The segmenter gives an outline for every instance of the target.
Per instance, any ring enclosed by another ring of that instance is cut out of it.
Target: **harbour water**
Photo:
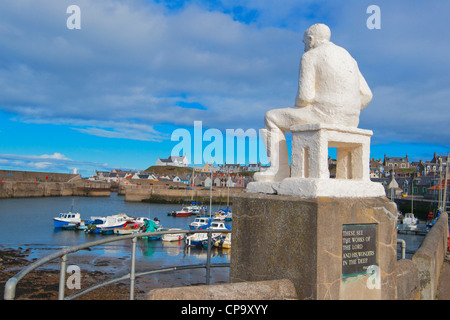
[[[169,216],[168,212],[181,209],[180,205],[125,202],[123,197],[112,192],[111,197],[98,198],[88,197],[57,197],[0,199],[0,245],[5,248],[21,248],[30,252],[30,259],[38,259],[68,246],[76,245],[109,237],[120,237],[116,235],[89,234],[83,231],[75,231],[55,229],[53,225],[53,218],[64,212],[69,212],[73,204],[73,212],[79,212],[82,219],[88,219],[92,216],[105,216],[121,213],[136,217],[158,218],[162,226],[166,228],[174,228],[189,229],[189,224],[196,216],[178,217]],[[172,266],[203,264],[206,260],[206,249],[199,247],[186,247],[183,241],[167,242],[156,240],[138,239],[137,244],[137,271],[149,270]],[[69,263],[78,264],[82,270],[121,274],[129,272],[132,240],[124,240],[96,247],[69,255]],[[204,271],[194,271],[190,270],[175,277],[180,281],[172,285],[187,285],[199,283],[204,283]],[[213,248],[212,253],[211,263],[230,263],[230,250]],[[228,282],[229,268],[212,269],[211,282]],[[153,281],[160,282],[169,277],[165,276],[155,276]],[[59,268],[59,261],[49,264],[46,268]],[[213,212],[217,212],[219,206],[213,206]],[[230,227],[232,222],[226,222]]]
[[[92,216],[105,216],[120,213],[125,213],[130,216],[139,217],[158,218],[163,227],[189,229],[188,225],[196,217],[177,217],[169,216],[168,212],[180,209],[180,205],[172,204],[162,204],[125,202],[123,197],[112,192],[111,197],[98,198],[88,197],[57,197],[0,199],[0,246],[8,248],[21,248],[28,251],[31,259],[38,259],[63,248],[109,237],[120,237],[116,235],[89,234],[82,231],[74,231],[55,229],[53,225],[53,218],[63,212],[69,212],[73,204],[73,211],[81,214],[82,219],[88,219]],[[139,239],[137,243],[137,272],[173,266],[203,264],[206,259],[206,248],[186,247],[183,241],[165,242],[158,240],[151,240]],[[84,250],[74,254],[69,255],[69,263],[78,264],[83,271],[98,271],[122,275],[129,272],[132,243],[129,239],[92,248],[88,251]],[[205,273],[203,269],[180,272],[176,275],[170,274],[153,275],[151,282],[153,287],[179,286],[205,283]],[[410,259],[412,255],[420,246],[425,236],[421,235],[399,234],[397,238],[406,240],[406,258]],[[230,250],[213,248],[211,263],[230,263]],[[219,283],[228,282],[229,274],[229,268],[212,269],[211,276],[211,283]],[[48,264],[47,268],[59,268],[59,261]],[[213,206],[213,213],[218,210],[220,206]],[[399,245],[398,250],[398,259],[402,255]]]

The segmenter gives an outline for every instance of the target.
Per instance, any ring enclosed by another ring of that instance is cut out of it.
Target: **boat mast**
[[[442,181],[443,183],[442,176],[442,160],[443,159],[439,158],[439,162],[440,164],[439,168],[440,174],[439,179],[438,201],[438,209],[441,213],[442,211]]]
[[[192,175],[191,173],[192,184],[190,186],[192,187],[191,200],[191,205],[193,201],[194,189],[194,169],[195,165],[193,162]]]
[[[212,207],[212,180],[213,182],[212,178],[213,180],[212,173],[212,164],[210,167],[211,182],[210,183],[210,217],[211,219]]]
[[[412,177],[411,188],[411,212],[413,215],[413,199],[414,183],[414,173]]]
[[[449,152],[447,155],[446,167],[445,180],[444,186],[443,201],[443,210],[446,211],[447,209],[447,187],[448,171],[449,160],[448,162],[449,154]]]

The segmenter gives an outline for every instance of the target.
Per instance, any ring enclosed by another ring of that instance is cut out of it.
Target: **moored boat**
[[[218,237],[214,243],[214,246],[219,248],[223,248],[230,249],[231,247],[231,233],[227,233],[226,235],[222,235]]]
[[[107,216],[105,222],[102,224],[93,224],[93,223],[88,225],[86,230],[84,230],[88,233],[97,233],[108,234],[113,233],[115,232],[111,229],[119,228],[123,227],[128,220],[126,219],[130,217],[123,214],[119,214],[115,215]]]
[[[172,234],[163,234],[162,237],[162,241],[179,241],[184,239],[185,235],[185,233],[176,233]],[[177,228],[170,228],[166,230],[169,231],[178,231],[183,229]]]
[[[81,221],[80,213],[77,213],[69,212],[67,213],[60,213],[59,217],[54,217],[53,219],[55,228],[63,228],[64,226],[68,226],[69,224],[73,224],[80,223]]]
[[[113,229],[113,233],[119,235],[130,234],[134,232],[137,232],[142,225],[142,223],[135,221],[126,221],[124,225],[122,227]]]
[[[183,217],[192,215],[192,210],[188,207],[184,207],[180,210],[174,211],[172,211],[171,215],[177,217]]]
[[[213,219],[206,217],[198,217],[194,219],[194,221],[189,224],[189,229],[192,230],[200,230],[208,228],[211,224]]]

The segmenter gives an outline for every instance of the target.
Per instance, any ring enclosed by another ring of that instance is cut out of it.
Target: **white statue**
[[[281,181],[290,176],[289,157],[286,144],[285,134],[293,125],[316,124],[322,124],[337,125],[356,128],[359,122],[360,111],[368,105],[372,98],[371,91],[359,70],[357,63],[346,50],[330,42],[331,31],[325,24],[315,24],[308,28],[304,35],[305,52],[300,60],[299,81],[299,87],[294,107],[269,110],[265,116],[265,128],[262,132],[267,152],[271,165],[269,169],[254,175],[254,179],[259,182],[268,181]]]

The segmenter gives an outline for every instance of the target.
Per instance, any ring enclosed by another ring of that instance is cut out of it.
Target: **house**
[[[212,170],[213,174],[216,170],[216,168],[211,164],[207,163],[202,167],[195,167],[194,170],[196,172],[206,173],[210,173]]]
[[[394,175],[391,175],[391,179],[387,185],[385,187],[386,196],[390,198],[397,197],[401,196],[403,192],[402,187],[401,189],[400,185],[395,178]]]
[[[217,176],[218,177],[214,178],[213,185],[217,187],[221,187],[222,185],[222,180],[221,178]]]
[[[386,170],[393,169],[407,169],[411,167],[411,165],[407,154],[406,157],[387,157],[385,153],[383,164]]]
[[[220,165],[217,170],[218,172],[225,173],[238,173],[242,171],[241,165],[239,164],[223,164],[225,165]]]
[[[184,175],[186,176],[180,176],[180,178],[179,176],[180,182],[184,183],[184,184],[189,186],[192,181],[191,176],[192,175]]]
[[[169,156],[169,158],[165,159],[158,158],[155,165],[158,166],[171,166],[184,167],[188,167],[189,162],[186,156],[186,155],[182,156]]]
[[[163,175],[159,177],[159,181],[172,181],[172,178],[166,175]]]
[[[384,176],[384,167],[383,162],[381,159],[377,159],[373,158],[370,161],[370,178],[380,178]]]
[[[247,172],[259,172],[260,170],[260,164],[258,163],[249,163],[248,165],[243,167],[242,170],[242,171]]]
[[[206,177],[203,183],[204,187],[211,187],[212,181],[211,177],[207,176],[209,177]]]
[[[198,175],[194,177],[194,185],[197,186],[204,186],[204,182],[205,178],[203,175]]]
[[[235,183],[234,187],[239,188],[245,188],[245,183],[242,177],[238,177],[235,182]]]

